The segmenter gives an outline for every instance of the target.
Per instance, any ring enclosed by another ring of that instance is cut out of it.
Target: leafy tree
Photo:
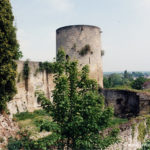
[[[123,80],[121,75],[116,73],[111,74],[108,78],[108,79],[110,87],[114,87],[118,86],[123,85]]]
[[[138,90],[141,90],[144,83],[147,79],[143,77],[140,77],[138,78],[131,83],[131,87]]]
[[[144,77],[144,74],[141,72],[132,72],[132,76],[136,78],[143,77]]]
[[[93,149],[98,149],[102,148],[103,149],[116,142],[117,140],[116,135],[117,137],[118,130],[113,130],[104,136],[103,132],[106,128],[110,126],[112,115],[113,117],[113,110],[110,108],[105,108],[104,103],[104,99],[102,95],[98,93],[98,88],[97,84],[95,80],[91,80],[88,75],[89,71],[88,66],[84,66],[81,72],[78,71],[77,66],[77,62],[71,62],[65,59],[65,55],[63,51],[59,51],[58,54],[56,66],[57,68],[57,72],[55,75],[54,83],[56,84],[55,89],[53,92],[53,102],[46,98],[42,92],[38,92],[38,101],[41,102],[42,107],[46,110],[53,119],[53,122],[48,122],[41,124],[41,130],[47,130],[53,133],[49,136],[36,142],[39,149],[47,149],[54,144],[59,149],[64,149],[65,146],[68,149],[78,150],[82,149],[86,150]]]
[[[139,150],[150,150],[150,140],[148,140],[150,139],[146,140],[146,142],[142,144],[142,148]]]
[[[124,78],[128,78],[128,73],[126,69],[124,72]]]
[[[11,5],[9,0],[1,0],[0,3],[0,111],[6,109],[6,102],[7,102],[12,99],[16,92],[15,82],[16,74],[17,74],[16,70],[17,66],[15,60],[17,60],[22,56],[20,51],[19,50],[19,46],[16,39],[16,30],[14,26],[13,25],[14,17],[13,17]]]
[[[110,88],[110,84],[108,79],[109,78],[105,77],[103,79],[104,88]]]

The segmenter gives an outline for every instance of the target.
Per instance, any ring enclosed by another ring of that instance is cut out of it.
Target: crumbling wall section
[[[16,123],[12,121],[12,120],[9,116],[0,114],[0,150],[2,149],[2,150],[6,149],[5,146],[7,145],[8,141],[9,138],[12,137],[16,137],[17,133],[19,130],[19,129]]]
[[[135,150],[140,149],[146,140],[150,138],[149,126],[148,119],[150,118],[142,117],[138,117],[137,119],[133,119],[127,123],[120,125],[120,132],[119,136],[120,142],[119,142],[115,144],[110,146],[107,150]]]
[[[139,92],[127,90],[109,89],[105,89],[104,88],[103,93],[105,97],[105,101],[107,106],[112,106],[114,108],[115,114],[116,116],[123,117],[131,117],[140,115],[149,114],[150,112],[150,94],[143,92]]]
[[[44,71],[45,72],[40,72],[38,71],[39,67],[39,62],[31,62],[29,61],[28,65],[30,70],[28,80],[23,79],[23,75],[24,61],[17,61],[17,65],[18,65],[17,69],[18,75],[16,79],[17,93],[13,99],[8,104],[8,108],[10,112],[11,116],[12,114],[16,114],[18,112],[23,112],[28,111],[30,112],[40,108],[40,106],[37,101],[37,97],[35,96],[35,92],[36,90],[40,90],[44,91],[46,96],[49,98],[51,98],[52,94],[52,90],[54,89],[53,76],[52,74],[48,74]],[[28,84],[25,83],[28,82]],[[29,87],[26,87],[27,86]]]

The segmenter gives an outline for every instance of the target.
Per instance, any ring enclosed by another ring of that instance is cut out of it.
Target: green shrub
[[[22,147],[22,141],[15,139],[11,137],[8,141],[8,145],[7,146],[8,150],[20,150]]]
[[[86,45],[80,50],[79,55],[84,56],[91,51],[90,45],[86,44],[88,45]]]
[[[37,110],[33,112],[23,112],[15,114],[14,116],[18,122],[20,120],[32,119],[38,116],[45,116],[46,114],[47,113],[43,110]]]
[[[134,89],[140,90],[144,87],[142,87],[144,83],[147,79],[143,77],[140,77],[138,78],[131,83],[131,87]]]
[[[145,140],[147,141],[142,144],[142,148],[139,150],[150,150],[150,140],[148,139],[149,140]]]

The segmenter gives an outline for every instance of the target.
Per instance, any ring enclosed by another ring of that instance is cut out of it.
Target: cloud
[[[74,6],[73,2],[71,1],[73,0],[38,0],[41,1],[43,3],[44,2],[48,5],[49,5],[51,9],[62,12],[67,12],[72,10]]]

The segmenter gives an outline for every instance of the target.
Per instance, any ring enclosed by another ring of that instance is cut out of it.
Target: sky
[[[17,38],[20,45],[20,49],[23,53],[24,57],[21,59],[25,60],[28,59],[34,61],[52,61],[56,54],[56,29],[63,26],[70,25],[82,24],[93,25],[100,27],[103,32],[101,36],[102,36],[102,48],[105,52],[105,56],[103,58],[103,69],[105,72],[118,71],[122,71],[126,70],[131,71],[150,71],[150,0],[11,0],[13,11],[15,18],[15,25],[17,28]]]

